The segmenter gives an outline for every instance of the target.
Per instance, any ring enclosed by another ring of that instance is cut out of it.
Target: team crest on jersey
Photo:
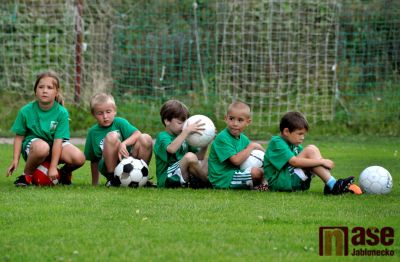
[[[49,127],[50,131],[50,132],[54,132],[56,130],[58,123],[57,121],[51,121],[50,124],[50,129]]]

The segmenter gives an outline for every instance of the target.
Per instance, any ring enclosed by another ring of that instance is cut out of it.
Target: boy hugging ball
[[[309,145],[303,148],[302,143],[309,128],[308,122],[302,114],[298,112],[288,112],[282,118],[280,122],[280,135],[272,137],[269,143],[264,158],[264,174],[271,191],[288,191],[309,190],[312,174],[316,175],[325,183],[324,194],[331,194],[336,195],[351,192],[350,187],[354,180],[353,176],[343,179],[336,179],[331,175],[331,171],[334,167],[334,163],[332,160],[323,158],[317,146],[313,145]]]
[[[252,151],[256,149],[264,151],[260,144],[253,142],[243,133],[245,129],[251,122],[251,116],[250,107],[242,101],[238,101],[231,103],[224,118],[227,125],[228,126],[217,135],[211,147],[209,158],[209,166],[208,173],[210,181],[215,189],[254,189],[264,191],[269,190],[263,175],[263,168],[251,167],[244,170],[240,170],[240,165],[249,157]]]

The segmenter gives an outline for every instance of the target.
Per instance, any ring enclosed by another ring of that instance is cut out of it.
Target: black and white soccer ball
[[[121,182],[121,186],[128,187],[141,187],[147,184],[148,178],[148,166],[144,160],[140,159],[136,159],[132,157],[129,157],[122,160],[116,167],[114,172],[114,176]]]

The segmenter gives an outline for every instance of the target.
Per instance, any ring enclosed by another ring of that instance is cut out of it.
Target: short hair
[[[115,100],[111,94],[103,93],[98,93],[93,96],[92,97],[90,103],[90,108],[93,115],[94,111],[94,110],[97,105],[102,104],[110,104],[114,106],[116,108]]]
[[[189,116],[189,111],[185,104],[177,100],[169,100],[163,104],[160,111],[161,122],[162,122],[165,127],[165,123],[164,121],[165,119],[169,121],[170,121],[174,118],[176,118],[182,121],[185,121]]]
[[[53,84],[55,87],[58,93],[55,99],[58,103],[64,106],[64,99],[61,93],[61,87],[59,78],[56,72],[55,72],[51,70],[43,72],[39,73],[36,77],[36,80],[34,86],[34,92],[35,94],[40,80],[46,77],[49,77],[54,79]]]
[[[303,129],[303,128],[308,131],[309,127],[308,123],[304,115],[299,112],[293,111],[294,112],[289,112],[285,114],[282,118],[280,122],[280,129],[281,133],[285,128],[288,128],[289,132],[292,132],[299,129]]]
[[[228,115],[231,110],[236,110],[241,111],[245,113],[247,117],[251,117],[251,111],[250,106],[246,103],[242,101],[238,100],[233,102],[228,106],[227,113]]]

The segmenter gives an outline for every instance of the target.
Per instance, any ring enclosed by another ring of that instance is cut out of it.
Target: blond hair
[[[249,105],[242,101],[238,101],[240,100],[232,102],[230,105],[229,105],[227,110],[227,114],[233,110],[240,111],[246,115],[246,117],[250,118],[251,116],[251,110]]]
[[[116,104],[114,99],[112,95],[111,94],[103,93],[99,93],[97,94],[96,94],[91,98],[90,105],[91,112],[94,113],[94,110],[97,105],[102,104],[110,104],[114,106],[116,109]]]

